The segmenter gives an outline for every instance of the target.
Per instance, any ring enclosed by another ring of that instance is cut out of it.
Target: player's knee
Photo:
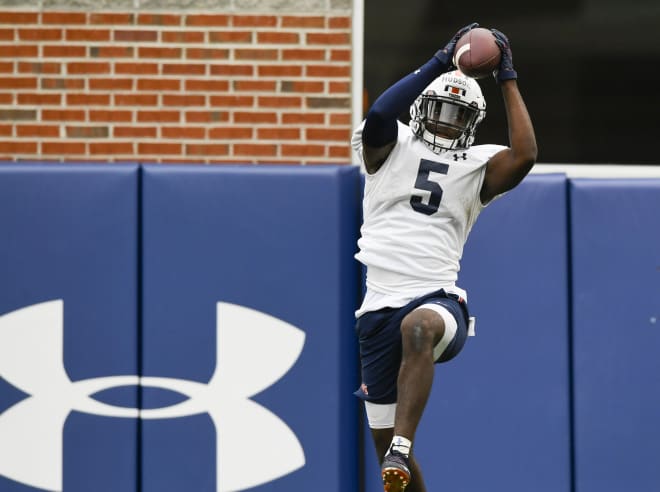
[[[428,351],[432,351],[434,345],[434,341],[437,335],[438,327],[434,326],[432,321],[422,316],[416,315],[411,316],[407,316],[403,321],[401,325],[401,332],[404,351],[411,351],[417,353]]]

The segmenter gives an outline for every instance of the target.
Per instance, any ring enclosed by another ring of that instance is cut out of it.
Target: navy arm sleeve
[[[379,96],[370,109],[367,114],[362,136],[363,143],[371,147],[382,147],[396,140],[398,127],[397,122],[398,115],[407,110],[422,91],[436,78],[446,71],[446,66],[434,56],[428,62],[418,69],[404,77],[386,90]]]

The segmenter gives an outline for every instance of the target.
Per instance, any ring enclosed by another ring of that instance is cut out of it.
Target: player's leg
[[[393,425],[396,408],[396,404],[380,405],[366,402],[367,414],[370,426],[375,426],[380,428],[371,428],[371,433],[379,463],[382,466],[384,458],[388,451],[393,437]],[[409,470],[409,480],[408,484],[405,488],[405,492],[426,492],[426,488],[424,482],[421,470],[412,453],[404,464]],[[385,484],[385,491],[390,492],[396,492],[401,489],[401,485],[395,484]]]
[[[410,312],[403,320],[401,324],[402,348],[402,357],[397,384],[398,397],[395,424],[395,435],[404,437],[412,442],[419,423],[430,394],[434,373],[434,348],[442,340],[445,333],[445,321],[442,315],[436,310],[429,307],[432,305],[425,305]],[[452,338],[454,333],[448,333]],[[447,312],[450,318],[454,318]]]

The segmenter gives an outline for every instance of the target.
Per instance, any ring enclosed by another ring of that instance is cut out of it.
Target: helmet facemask
[[[415,101],[411,108],[411,128],[414,134],[422,140],[434,153],[461,148],[467,148],[472,145],[477,126],[485,118],[485,101],[477,82],[464,76],[459,72],[452,72],[441,76],[429,85]]]

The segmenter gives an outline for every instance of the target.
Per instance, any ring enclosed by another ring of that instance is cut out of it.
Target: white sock
[[[390,447],[390,450],[396,451],[403,454],[407,457],[409,457],[411,446],[412,446],[412,442],[403,436],[395,435],[392,440]]]

